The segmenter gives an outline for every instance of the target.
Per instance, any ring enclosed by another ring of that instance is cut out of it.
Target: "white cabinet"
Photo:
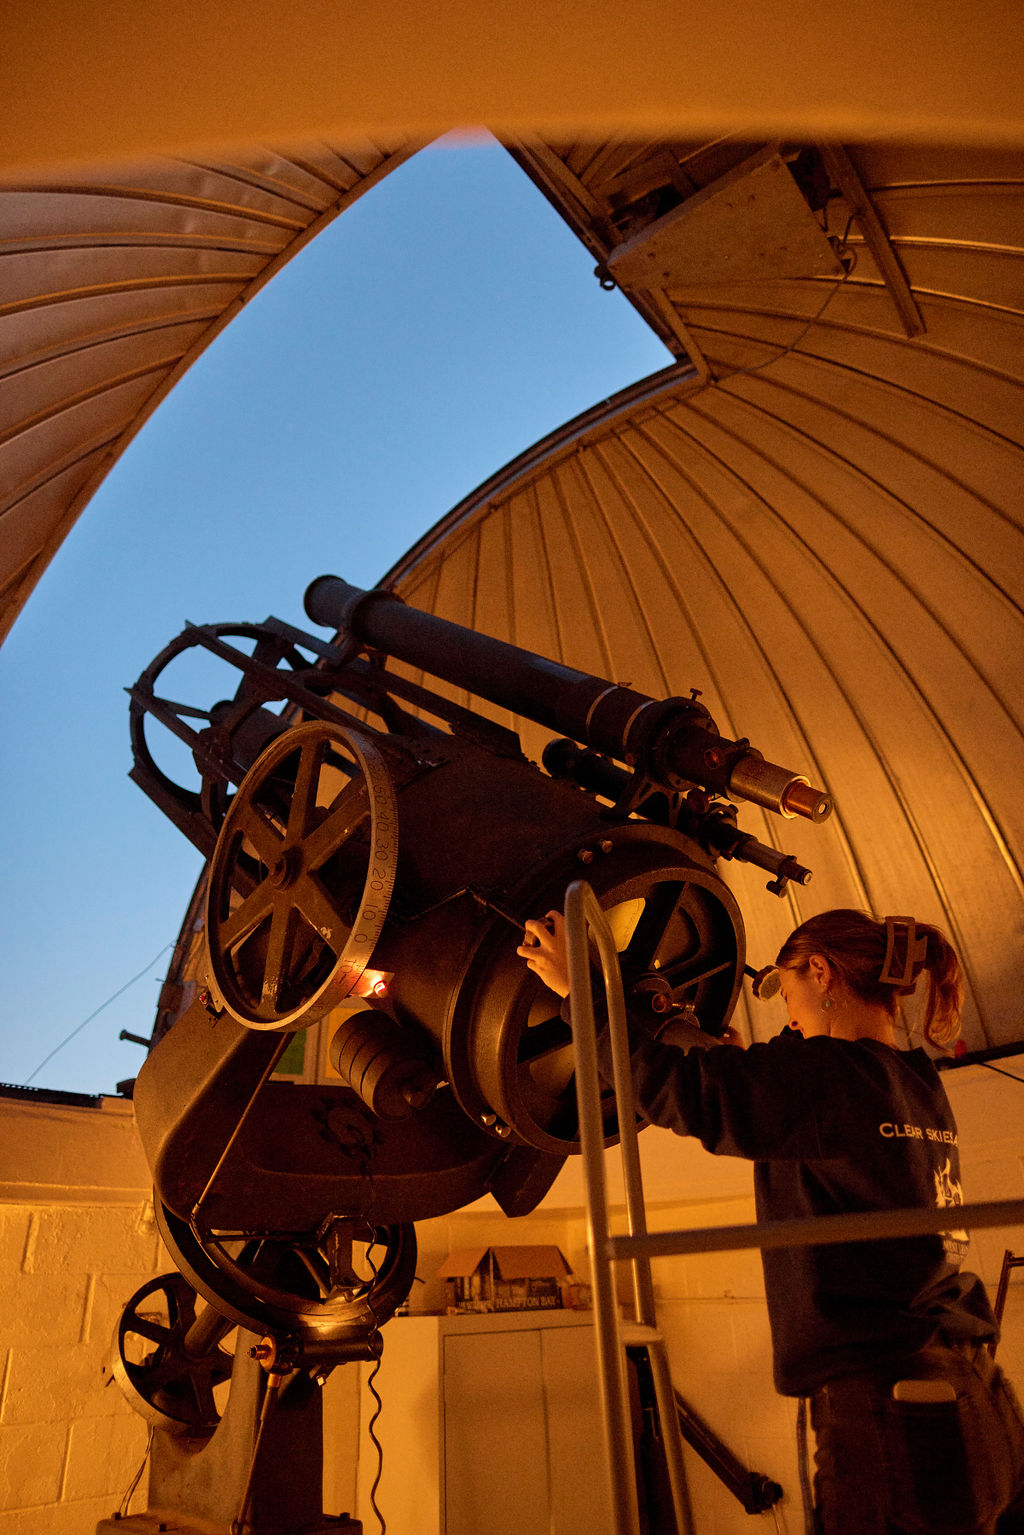
[[[384,1327],[384,1356],[376,1384],[385,1405],[376,1429],[385,1453],[378,1498],[390,1535],[612,1535],[600,1411],[594,1334],[588,1313],[529,1311],[475,1316],[396,1318]],[[367,1535],[377,1528],[369,1497],[378,1462],[366,1428],[374,1405],[364,1383],[370,1368],[362,1366],[357,1510]]]

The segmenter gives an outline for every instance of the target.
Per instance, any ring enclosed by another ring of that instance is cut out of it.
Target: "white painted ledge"
[[[63,1203],[135,1203],[151,1194],[152,1181],[135,1124],[132,1102],[114,1097],[102,1097],[95,1106],[67,1105],[0,1097],[0,1202],[30,1204]]]

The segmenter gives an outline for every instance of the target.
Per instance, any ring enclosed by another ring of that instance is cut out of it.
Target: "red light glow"
[[[386,996],[391,974],[372,969],[368,969],[363,971],[350,995],[365,999]]]

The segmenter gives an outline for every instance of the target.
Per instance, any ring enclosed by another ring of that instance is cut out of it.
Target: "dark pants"
[[[811,1396],[811,1420],[817,1442],[815,1488],[820,1535],[1024,1535],[1024,1418],[1011,1388],[983,1346],[933,1346],[886,1375],[836,1380]],[[892,1388],[898,1379],[947,1380],[956,1392],[956,1400],[933,1402],[895,1401]]]

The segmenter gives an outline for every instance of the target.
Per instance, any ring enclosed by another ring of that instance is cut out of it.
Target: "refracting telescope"
[[[716,862],[733,856],[765,869],[776,894],[811,871],[737,828],[736,804],[747,801],[783,815],[825,820],[831,802],[801,774],[770,763],[748,741],[723,738],[698,694],[659,700],[412,609],[387,590],[362,591],[327,575],[308,588],[305,610],[329,641],[270,617],[265,623],[187,626],[130,688],[134,779],[207,860],[161,1001],[152,1047],[135,1084],[136,1118],[154,1177],[161,1234],[190,1286],[228,1321],[270,1338],[281,1357],[311,1361],[358,1356],[363,1339],[407,1297],[415,1261],[414,1221],[454,1211],[489,1191],[509,1216],[532,1211],[578,1144],[571,1033],[554,998],[516,955],[526,919],[561,905],[566,886],[583,872],[609,917],[633,1003],[722,1034],[734,1008],[745,966],[742,918]],[[319,1081],[283,1080],[280,1065],[295,1034],[320,1024]],[[540,767],[525,758],[517,733],[481,712],[487,704],[554,732]],[[220,700],[173,701],[203,661],[228,670],[233,683]],[[195,1377],[193,1329],[216,1362],[216,1329],[200,1320],[179,1326],[183,1372]],[[158,738],[166,731],[180,744],[173,769]],[[134,1380],[141,1399],[160,1395],[143,1370]],[[608,1140],[617,1132],[611,1091],[603,1105]]]
[[[189,1222],[199,1201],[207,1218],[313,1231],[331,1214],[390,1223],[447,1212],[490,1188],[509,1214],[532,1208],[577,1142],[570,1034],[552,999],[514,954],[525,919],[560,904],[566,884],[584,870],[616,928],[627,987],[693,1019],[713,1035],[726,1028],[745,965],[737,904],[716,872],[716,858],[736,857],[767,869],[776,893],[811,871],[736,827],[736,800],[822,821],[831,803],[800,774],[768,762],[746,741],[723,738],[698,696],[657,700],[410,608],[388,591],[360,591],[336,577],[320,577],[306,592],[309,617],[337,633],[329,642],[283,624],[188,626],[132,687],[133,778],[208,858],[192,973],[178,978],[182,1001],[160,1020],[135,1093],[139,1123],[164,1204]],[[330,1016],[331,1085],[296,1091],[271,1077],[290,1033]],[[234,696],[211,705],[171,703],[157,684],[173,663],[200,650],[238,673]],[[560,733],[544,751],[545,772],[525,759],[514,732],[438,691],[441,682]],[[157,720],[188,747],[201,778],[198,788],[183,787],[157,764],[148,735]],[[259,1083],[260,1111],[241,1117]]]

